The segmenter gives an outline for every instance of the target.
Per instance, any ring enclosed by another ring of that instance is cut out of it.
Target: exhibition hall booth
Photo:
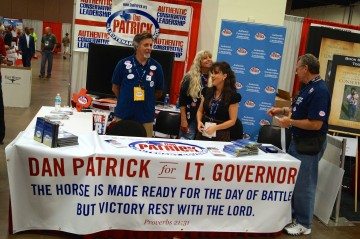
[[[164,94],[170,94],[170,101],[174,105],[178,98],[182,78],[189,69],[197,50],[210,49],[216,60],[229,62],[236,76],[236,89],[242,96],[237,117],[244,126],[244,138],[255,142],[262,126],[271,126],[273,119],[265,113],[274,105],[290,106],[290,96],[286,100],[276,98],[277,88],[285,87],[287,96],[300,90],[300,84],[295,75],[297,56],[309,51],[320,58],[321,76],[331,88],[333,111],[329,124],[335,132],[347,133],[354,130],[355,136],[360,135],[360,114],[349,118],[346,97],[351,90],[358,74],[360,60],[353,52],[358,52],[360,40],[357,33],[328,29],[329,23],[309,19],[295,20],[297,29],[296,35],[288,25],[292,18],[286,15],[283,27],[284,14],[273,14],[278,8],[285,9],[285,5],[273,7],[271,16],[261,18],[266,15],[258,12],[259,0],[250,6],[254,16],[246,14],[246,19],[227,20],[247,11],[231,5],[217,5],[217,14],[211,14],[210,1],[203,0],[203,4],[186,1],[169,0],[147,1],[139,0],[133,5],[124,0],[111,7],[111,1],[102,1],[101,5],[74,1],[73,47],[70,91],[73,98],[80,91],[89,93],[87,97],[96,99],[92,105],[80,106],[76,109],[61,108],[62,116],[52,107],[43,106],[27,127],[5,148],[11,198],[9,233],[15,233],[31,230],[63,232],[81,235],[89,239],[100,237],[127,238],[196,237],[238,237],[240,233],[278,234],[291,220],[291,200],[301,162],[279,148],[275,151],[257,150],[255,154],[234,156],[223,149],[234,142],[188,141],[177,139],[177,133],[157,134],[152,138],[106,135],[105,129],[110,121],[116,102],[106,103],[100,99],[112,97],[112,73],[119,60],[133,54],[132,41],[138,27],[148,26],[155,38],[152,57],[163,66],[165,79]],[[328,136],[328,149],[320,166],[315,216],[327,224],[337,199],[336,219],[340,205],[340,191],[343,174],[345,142]],[[31,98],[31,75],[23,69],[27,81],[11,75],[12,67],[4,67],[3,80],[4,102],[6,106],[19,105],[28,108]],[[49,128],[47,139],[38,130],[44,119],[54,121],[57,128]],[[166,112],[180,116],[178,107],[167,108],[161,104],[156,106],[155,113]],[[11,87],[24,93],[25,97],[16,99]],[[51,134],[70,135],[60,141]],[[98,15],[92,14],[95,8],[102,12]],[[351,40],[357,41],[348,44],[342,42]],[[296,46],[290,44],[297,37]],[[336,27],[349,28],[339,23]],[[290,67],[283,67],[285,61]],[[355,196],[357,210],[357,190]]]

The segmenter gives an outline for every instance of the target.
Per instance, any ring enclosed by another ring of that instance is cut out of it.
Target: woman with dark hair
[[[228,63],[224,62],[217,62],[212,65],[210,72],[211,72],[210,83],[212,86],[203,90],[203,96],[197,114],[198,129],[200,133],[198,134],[197,139],[203,140],[220,141],[230,141],[230,129],[236,122],[237,118],[239,103],[241,100],[241,95],[236,92],[235,84],[236,82],[235,75]]]
[[[208,75],[210,68],[212,64],[212,54],[208,51],[199,51],[196,55],[188,73],[184,77],[181,83],[181,86],[179,100],[181,120],[179,135],[180,139],[194,139],[197,131],[196,120],[196,113],[200,103],[201,99],[201,92],[204,87],[208,86]]]

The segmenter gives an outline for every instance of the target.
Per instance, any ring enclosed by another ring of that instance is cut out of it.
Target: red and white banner
[[[192,7],[188,6],[164,3],[155,1],[135,0],[76,0],[75,19],[75,28],[73,41],[74,51],[87,51],[89,43],[131,46],[134,35],[141,32],[146,31],[151,32],[156,40],[154,43],[154,49],[159,50],[170,51],[175,53],[175,60],[180,61],[185,61],[189,42],[189,34],[192,16]]]
[[[200,231],[253,232],[266,233],[280,231],[291,219],[291,199],[300,162],[286,154],[267,154],[261,151],[259,155],[236,158],[221,151],[226,143],[205,141],[186,141],[159,139],[99,136],[94,132],[79,135],[79,145],[63,148],[50,148],[32,139],[33,131],[28,129],[6,148],[6,154],[10,188],[13,225],[14,232],[34,229],[62,231],[77,234],[87,234],[105,230],[114,229],[154,231]]]

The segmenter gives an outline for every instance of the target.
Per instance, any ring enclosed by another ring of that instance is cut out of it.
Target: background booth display
[[[89,44],[87,76],[86,85],[88,93],[96,95],[100,97],[116,97],[112,91],[112,78],[113,72],[119,60],[135,53],[133,47],[114,46],[110,45],[94,44]],[[171,84],[173,63],[174,61],[174,52],[160,51],[153,50],[151,56],[154,59],[159,62],[163,69],[164,75],[164,89],[163,93],[169,93]]]
[[[331,90],[332,96],[331,111],[329,119],[329,124],[331,129],[338,130],[345,132],[352,132],[360,135],[360,120],[359,105],[360,83],[359,79],[360,75],[360,58],[357,57],[334,55],[333,58],[329,85]]]
[[[353,88],[355,91],[359,88],[358,53],[360,50],[360,40],[359,27],[345,26],[326,27],[324,26],[308,26],[308,39],[306,51],[313,54],[319,58],[320,66],[320,76],[327,81],[330,86],[332,95],[332,107],[329,119],[329,129],[336,135],[339,133],[356,136],[357,142],[360,134],[360,125],[353,117],[349,117],[349,107],[346,102],[347,93],[350,93]],[[355,212],[357,212],[358,198],[358,152],[355,156],[355,193],[354,204]],[[302,29],[306,28],[305,23]],[[354,110],[356,114],[357,107]]]
[[[332,30],[337,29],[340,33],[337,34],[338,39],[344,40],[343,37],[349,32],[355,32],[359,33],[360,29],[360,25],[354,23],[353,25],[345,24],[334,22],[315,19],[309,18],[304,18],[302,24],[301,29],[302,27],[300,39],[301,38],[298,55],[299,56],[309,52],[310,49],[310,45],[314,45],[318,52],[319,51],[321,38],[316,37],[312,34],[319,34],[325,30],[323,29],[328,29]],[[295,77],[294,84],[292,92],[295,96],[300,89],[301,83],[297,77]],[[321,27],[318,33],[314,32],[312,33],[310,32],[313,27]],[[310,52],[317,56],[319,55],[311,51]],[[352,53],[346,55],[352,55]],[[339,54],[338,52],[334,54]],[[329,37],[333,39],[335,38]],[[324,67],[326,68],[326,64]]]

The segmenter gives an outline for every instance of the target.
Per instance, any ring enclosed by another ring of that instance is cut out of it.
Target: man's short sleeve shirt
[[[150,57],[144,66],[139,63],[133,55],[119,61],[114,71],[112,79],[113,84],[120,86],[120,91],[116,108],[114,113],[118,118],[132,120],[142,123],[152,122],[154,117],[155,104],[156,100],[155,95],[155,90],[163,90],[164,78],[162,67],[158,62],[151,58]],[[134,101],[134,87],[140,87],[144,90],[145,96],[144,101]]]
[[[325,81],[319,78],[315,78],[315,79],[309,82],[301,91],[292,104],[292,119],[300,119],[319,120],[323,121],[322,127],[319,131],[313,130],[306,130],[294,127],[292,129],[294,135],[298,136],[309,137],[326,134],[328,130],[328,122],[330,111],[330,106],[331,100],[329,91]]]

